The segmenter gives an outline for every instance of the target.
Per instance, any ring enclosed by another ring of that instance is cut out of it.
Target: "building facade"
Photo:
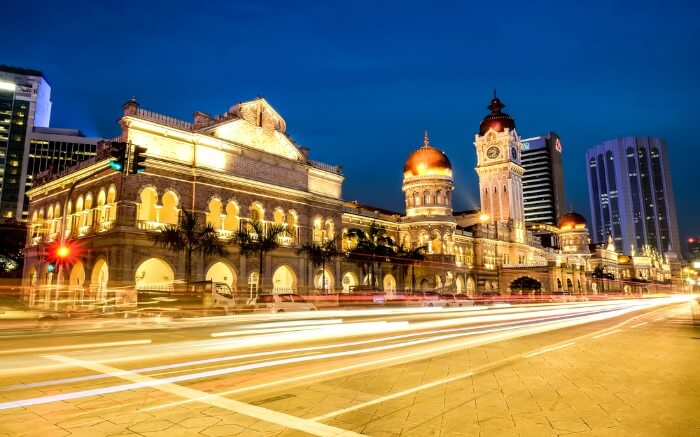
[[[598,243],[606,242],[610,235],[618,251],[641,252],[647,244],[661,254],[670,250],[680,255],[680,243],[677,225],[676,212],[666,140],[650,137],[623,137],[603,142],[588,150],[586,154],[590,206],[593,229],[593,240]]]
[[[25,204],[25,196],[31,132],[34,127],[49,127],[52,103],[50,99],[51,89],[42,72],[2,65],[0,69],[0,217],[7,219],[26,220],[27,208]]]
[[[566,202],[564,184],[562,160],[562,147],[560,138],[556,133],[551,132],[545,135],[521,140],[521,165],[525,171],[523,178],[523,189],[524,211],[526,222],[532,222],[557,225],[560,219],[566,211]]]
[[[252,220],[284,226],[291,232],[279,241],[280,247],[264,256],[262,279],[258,277],[258,257],[245,257],[234,243],[224,257],[195,259],[193,277],[228,283],[239,295],[250,296],[262,291],[313,294],[321,289],[344,294],[363,284],[384,290],[390,298],[403,290],[437,290],[471,294],[494,292],[521,294],[565,291],[583,295],[591,290],[586,221],[555,228],[564,249],[543,248],[525,227],[522,187],[521,144],[513,119],[502,111],[504,105],[495,96],[473,142],[478,158],[482,211],[454,214],[452,206],[452,164],[443,151],[431,145],[426,131],[422,145],[409,155],[403,166],[404,214],[347,201],[342,198],[343,168],[311,160],[309,148],[298,146],[287,133],[285,121],[263,97],[234,105],[224,114],[213,116],[197,112],[192,123],[147,111],[134,100],[125,103],[120,140],[147,147],[147,171],[134,175],[119,174],[109,167],[109,147],[98,147],[96,156],[60,174],[43,176],[30,191],[30,234],[27,241],[24,280],[33,301],[57,301],[61,293],[72,295],[71,301],[90,299],[99,301],[112,293],[127,304],[135,296],[134,290],[161,287],[184,278],[184,256],[152,245],[146,232],[157,232],[164,225],[177,224],[181,209],[193,211],[202,221],[213,225],[221,239],[227,241]],[[358,231],[369,233],[377,229],[398,251],[425,250],[425,260],[407,263],[404,259],[355,253]],[[296,252],[305,241],[319,243],[335,238],[340,244],[339,256],[321,270]],[[72,265],[55,272],[49,269],[44,256],[49,245],[65,240],[72,242],[77,249]]]

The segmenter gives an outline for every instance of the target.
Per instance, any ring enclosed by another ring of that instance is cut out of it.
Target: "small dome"
[[[487,108],[492,112],[482,120],[480,124],[480,135],[486,134],[491,128],[498,132],[502,132],[507,128],[511,130],[511,131],[515,129],[515,121],[511,116],[501,111],[505,106],[496,96],[494,90],[494,97],[491,102],[491,103]]]
[[[586,219],[581,215],[572,211],[564,215],[563,215],[559,222],[559,228],[579,228],[583,227],[584,228],[587,226]]]
[[[626,263],[630,262],[630,257],[626,255],[622,254],[618,256],[618,262],[623,264]]]
[[[451,176],[452,172],[452,167],[448,158],[444,152],[429,145],[427,130],[424,137],[424,145],[410,154],[404,165],[404,176],[433,175],[446,175]]]

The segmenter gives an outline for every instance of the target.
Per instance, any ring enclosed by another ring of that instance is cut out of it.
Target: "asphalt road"
[[[0,432],[9,436],[122,435],[162,436],[291,435],[554,435],[574,432],[595,434],[600,430],[614,430],[625,424],[603,406],[615,399],[583,401],[573,394],[559,395],[558,386],[569,387],[573,378],[567,370],[589,361],[584,348],[602,347],[616,338],[628,338],[633,346],[647,341],[650,325],[690,312],[694,301],[683,297],[511,307],[427,308],[245,315],[141,324],[128,320],[85,321],[82,329],[74,323],[50,334],[0,337]],[[583,353],[574,364],[547,365],[534,383],[528,369],[541,360],[573,353]],[[557,409],[546,415],[550,389],[574,412],[562,420],[564,429],[558,429]],[[596,404],[596,422],[589,424],[573,405],[578,398],[582,410]],[[517,414],[539,414],[546,423],[521,422]],[[698,380],[684,381],[693,390],[677,398],[694,397]],[[687,422],[673,424],[680,429],[696,426],[691,412]],[[508,401],[511,390],[531,400]],[[518,410],[520,404],[538,406],[539,412]],[[576,391],[586,393],[585,386],[574,384]],[[669,357],[659,356],[659,363],[670,363]],[[592,379],[592,386],[606,386]],[[599,377],[608,382],[608,373]]]

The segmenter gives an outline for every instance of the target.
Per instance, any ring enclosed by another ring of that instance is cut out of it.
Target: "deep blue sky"
[[[346,178],[343,197],[402,211],[401,175],[404,158],[421,144],[423,129],[428,127],[433,145],[445,150],[453,163],[457,187],[455,193],[457,210],[478,206],[473,138],[495,86],[523,138],[555,130],[563,139],[567,196],[575,209],[589,215],[584,149],[605,139],[628,135],[662,136],[668,138],[681,235],[700,234],[700,200],[697,196],[699,151],[700,1],[691,1],[479,2],[278,1],[210,2],[179,1],[102,4],[98,2],[33,2],[30,9],[22,2],[13,0],[4,6],[1,31],[0,62],[43,70],[51,82],[54,105],[52,127],[78,127],[92,135],[109,137],[117,134],[121,104],[134,94],[145,108],[188,120],[196,110],[219,114],[235,103],[263,94],[287,121],[289,132],[298,143],[311,147],[312,158],[344,166]]]

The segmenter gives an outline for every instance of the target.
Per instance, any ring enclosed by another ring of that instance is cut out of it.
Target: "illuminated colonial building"
[[[196,212],[202,221],[212,224],[222,239],[228,240],[250,220],[281,224],[290,230],[289,236],[280,239],[280,247],[265,257],[262,284],[264,291],[312,293],[322,288],[338,292],[349,292],[353,287],[373,282],[390,295],[412,287],[410,276],[416,276],[415,288],[475,294],[492,291],[523,293],[567,290],[577,293],[589,293],[590,257],[586,221],[562,219],[559,238],[563,242],[561,250],[544,249],[524,226],[520,141],[513,118],[502,112],[504,106],[495,95],[474,142],[478,158],[482,211],[454,214],[452,206],[452,164],[444,153],[431,145],[426,131],[422,146],[410,154],[404,165],[403,183],[406,211],[402,214],[342,200],[342,167],[310,160],[309,149],[296,144],[287,133],[285,120],[262,98],[235,105],[217,117],[197,111],[191,123],[142,109],[134,98],[125,104],[119,140],[148,148],[147,172],[129,176],[110,169],[108,143],[101,143],[96,157],[64,173],[40,177],[29,192],[31,225],[26,252],[25,283],[33,298],[52,299],[53,288],[41,286],[60,282],[73,297],[100,299],[115,293],[123,302],[133,298],[133,289],[161,287],[184,277],[184,256],[153,246],[145,233],[176,222],[182,208]],[[294,250],[303,242],[339,238],[343,253],[349,253],[354,243],[347,233],[351,229],[368,229],[373,222],[384,227],[386,234],[405,250],[426,246],[427,260],[411,266],[414,272],[408,276],[406,265],[391,259],[373,259],[374,281],[360,261],[342,255],[324,269],[314,268]],[[243,296],[257,292],[257,257],[244,257],[233,243],[227,257],[195,260],[194,278],[225,282]],[[77,250],[72,267],[51,272],[44,257],[47,245],[63,237],[72,240]]]

